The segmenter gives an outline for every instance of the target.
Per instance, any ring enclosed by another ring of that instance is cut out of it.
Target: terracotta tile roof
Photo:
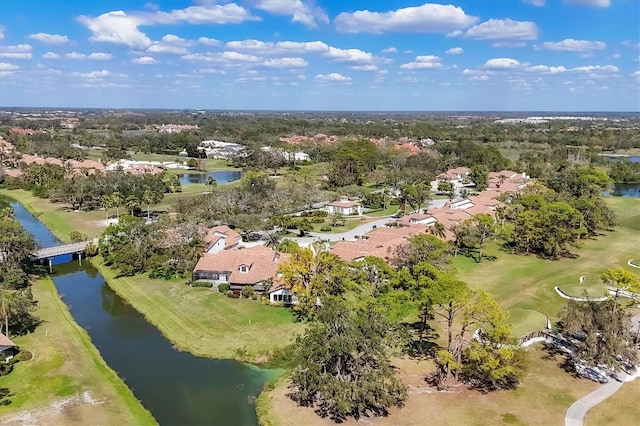
[[[18,169],[5,169],[5,175],[7,176],[16,178],[22,176],[23,173],[22,170]]]
[[[349,201],[344,201],[340,200],[342,201],[335,201],[328,204],[329,206],[340,207],[346,208],[359,206],[360,204],[359,202]]]
[[[207,230],[207,233],[204,239],[205,244],[209,247],[217,242],[219,238],[224,237],[225,239],[225,248],[233,247],[241,242],[241,235],[237,232],[225,225],[219,225],[211,228]]]
[[[264,246],[257,246],[252,248],[231,250],[224,250],[214,254],[204,254],[199,260],[194,270],[194,274],[198,271],[208,271],[229,274],[229,284],[254,285],[273,277],[276,276],[280,264],[289,260],[290,254],[278,253],[271,249]],[[240,271],[241,267],[247,267],[249,271],[245,272]]]
[[[7,337],[2,333],[0,331],[0,346],[8,346],[13,347],[17,346]]]
[[[365,238],[355,241],[340,241],[331,248],[331,252],[335,254],[346,261],[351,261],[368,256],[375,256],[387,260],[393,256],[398,245],[405,243],[408,238],[415,235],[426,232],[428,228],[425,225],[420,227],[384,227],[378,228],[365,235]]]

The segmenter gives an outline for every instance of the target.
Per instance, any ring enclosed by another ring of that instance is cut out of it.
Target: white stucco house
[[[350,201],[345,199],[341,199],[343,200],[335,201],[330,203],[325,206],[325,210],[330,214],[334,214],[339,213],[345,215],[362,215],[363,211],[363,207],[359,202],[355,201]]]

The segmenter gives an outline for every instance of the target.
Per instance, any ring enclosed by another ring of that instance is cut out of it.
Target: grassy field
[[[532,256],[514,255],[501,251],[496,245],[488,246],[487,254],[497,256],[496,261],[484,261],[479,264],[470,259],[459,256],[454,262],[459,272],[459,276],[472,287],[486,290],[497,300],[503,309],[521,308],[538,310],[545,313],[553,321],[566,302],[554,292],[554,286],[579,286],[579,276],[596,276],[608,268],[619,267],[640,275],[640,269],[630,267],[625,263],[632,258],[640,258],[640,246],[637,239],[640,234],[640,199],[629,197],[613,197],[606,200],[617,213],[619,225],[615,232],[610,232],[595,239],[586,241],[581,249],[576,250],[577,257],[551,261]]]
[[[564,372],[559,366],[559,360],[547,358],[544,352],[536,348],[531,351],[531,370],[519,388],[513,391],[501,391],[484,394],[469,390],[462,386],[446,392],[438,392],[426,386],[424,376],[432,367],[430,363],[399,359],[395,363],[400,369],[404,382],[410,385],[409,396],[404,407],[391,409],[390,415],[385,418],[366,419],[362,422],[356,422],[350,419],[342,424],[349,426],[363,423],[371,426],[464,425],[495,425],[499,424],[534,425],[563,425],[566,410],[573,402],[597,388],[599,384],[583,379],[577,379]],[[286,379],[282,379],[274,389],[263,393],[258,400],[258,411],[264,425],[279,426],[291,426],[303,424],[307,426],[329,426],[335,424],[329,420],[320,418],[309,408],[299,407],[286,396],[288,383]]]
[[[507,321],[514,325],[512,332],[513,337],[521,337],[533,331],[545,329],[546,325],[546,319],[545,315],[537,311],[526,309],[516,309],[509,310]]]
[[[260,301],[228,298],[214,290],[203,288],[193,288],[185,284],[160,280],[153,280],[141,275],[117,278],[112,270],[102,264],[98,258],[92,262],[97,267],[112,289],[146,317],[149,322],[153,324],[180,350],[188,351],[198,356],[227,359],[232,358],[260,362],[265,361],[273,350],[286,345],[292,341],[294,336],[302,331],[304,325],[295,322],[295,318],[287,309],[263,305]]]
[[[640,411],[637,407],[640,400],[640,379],[636,379],[635,381],[626,383],[613,395],[598,405],[588,412],[585,418],[585,425],[589,426],[604,425],[640,425]]]
[[[34,354],[33,360],[17,362],[12,373],[0,379],[0,388],[8,389],[11,394],[6,400],[10,401],[9,405],[0,404],[0,423],[19,424],[28,411],[28,424],[134,424],[139,425],[156,424],[150,413],[146,411],[114,371],[109,368],[93,345],[87,333],[77,325],[59,296],[53,283],[48,277],[36,282],[33,287],[33,296],[39,303],[35,315],[44,322],[34,332],[13,339],[21,348]]]

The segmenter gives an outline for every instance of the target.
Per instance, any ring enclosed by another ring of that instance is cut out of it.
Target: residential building
[[[193,272],[194,280],[209,281],[216,285],[227,282],[232,290],[240,290],[246,286],[252,286],[257,292],[263,292],[267,281],[276,277],[280,264],[288,260],[290,255],[277,252],[264,246],[256,246],[252,248],[224,250],[212,254],[206,253],[200,258]]]
[[[242,240],[241,235],[237,232],[225,225],[221,225],[208,229],[204,241],[206,246],[205,253],[212,254],[225,250],[237,248]]]
[[[347,199],[343,198],[342,200],[336,201],[330,203],[325,206],[325,210],[330,214],[335,214],[337,213],[345,215],[362,215],[363,211],[362,205],[357,201],[351,201]]]

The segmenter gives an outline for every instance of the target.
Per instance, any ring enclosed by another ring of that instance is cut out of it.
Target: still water
[[[221,171],[214,171],[205,173],[191,174],[180,174],[178,175],[181,185],[187,185],[197,183],[206,184],[209,178],[209,177],[213,177],[219,185],[237,180],[242,177],[242,172],[233,170],[225,170]]]
[[[613,196],[635,197],[640,197],[640,183],[616,183],[614,187]]]
[[[267,380],[280,373],[275,370],[263,370],[233,361],[199,358],[187,353],[174,350],[170,342],[138,312],[110,289],[96,269],[86,262],[80,267],[77,261],[70,262],[55,265],[53,280],[76,322],[88,332],[94,344],[110,367],[115,370],[161,425],[256,425],[257,421],[253,404]],[[43,247],[54,245],[57,241],[47,228],[19,204],[14,202],[13,206],[17,218],[27,231],[31,232]]]

